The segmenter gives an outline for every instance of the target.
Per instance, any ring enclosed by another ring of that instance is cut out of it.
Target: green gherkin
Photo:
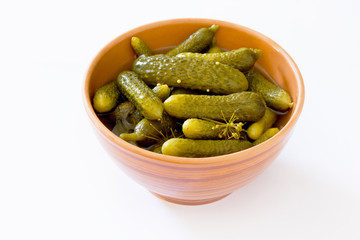
[[[263,132],[270,128],[276,121],[278,117],[278,116],[274,111],[267,107],[264,116],[258,121],[253,123],[248,127],[247,131],[247,135],[253,140],[255,140],[259,138]]]
[[[158,98],[162,101],[166,100],[169,96],[171,92],[170,87],[169,89],[168,85],[164,84],[165,85],[161,84],[157,84],[152,90]]]
[[[137,56],[144,55],[151,55],[153,54],[152,51],[143,40],[137,37],[132,37],[131,40],[131,45],[133,49],[137,55]]]
[[[182,131],[186,138],[195,139],[237,139],[242,138],[241,132],[243,131],[242,127],[244,124],[240,122],[238,123],[234,123],[235,118],[222,122],[211,120],[198,119],[194,118],[190,118],[185,121],[182,126]]]
[[[218,30],[219,26],[217,25],[212,25],[211,27],[207,28],[202,28],[197,31],[190,36],[190,37],[173,49],[166,53],[166,55],[171,56],[175,56],[180,53],[183,52],[201,52],[207,48],[211,43],[215,32]]]
[[[121,94],[120,93],[119,89],[118,89],[115,81],[111,81],[111,82],[104,85],[98,89],[97,89],[93,98],[93,106],[96,111],[96,112],[101,113],[107,112],[113,109],[118,103]]]
[[[279,129],[275,127],[276,128],[270,128],[265,131],[258,139],[253,142],[253,144],[254,146],[264,142],[269,139],[275,135],[280,131]]]
[[[249,141],[243,140],[198,140],[177,138],[173,138],[168,140],[163,144],[162,149],[162,153],[166,155],[178,156],[183,157],[209,157],[221,155],[228,154],[244,150],[253,146]]]
[[[135,106],[141,113],[144,117],[150,120],[157,120],[162,118],[163,110],[164,110],[162,102],[148,86],[140,79],[136,73],[129,71],[124,71],[118,75],[117,82],[118,87],[123,94],[127,97],[129,101],[135,105]]]
[[[170,57],[163,55],[156,55],[152,56],[141,56],[133,62],[133,71],[137,73],[144,82],[150,85],[156,85],[157,83],[166,84],[170,86],[194,89],[222,94],[227,94],[239,92],[247,90],[248,86],[248,82],[244,74],[238,70],[222,63],[199,59],[174,57]]]
[[[227,120],[234,118],[238,121],[257,121],[262,118],[265,113],[266,106],[262,96],[256,93],[244,91],[244,92],[236,93],[222,96],[204,95],[195,95],[179,94],[170,96],[164,103],[165,111],[171,116],[182,119],[197,118],[219,120]]]
[[[217,38],[213,37],[212,43],[210,47],[207,51],[207,53],[217,53],[224,52],[216,43],[216,39]]]
[[[275,84],[268,80],[262,75],[258,71],[252,70],[247,73],[247,78],[249,82],[249,90],[256,92],[262,95],[266,102],[267,106],[275,110],[281,111],[285,111],[292,107],[293,105],[292,99],[289,93]]]
[[[181,53],[176,56],[181,57],[185,57],[209,60],[226,64],[242,71],[246,71],[251,69],[254,65],[256,61],[261,55],[261,50],[257,49],[245,48],[241,48],[239,49],[226,52],[204,53],[191,53],[187,52]]]

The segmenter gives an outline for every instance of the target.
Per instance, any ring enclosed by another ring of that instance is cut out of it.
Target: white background
[[[34,1],[0,1],[0,111],[0,239],[178,239],[302,239],[360,239],[360,123],[359,114],[360,76],[360,5],[359,1],[259,1],[199,1],[189,0],[175,1]],[[158,199],[125,175],[98,143],[83,107],[81,89],[88,66],[97,53],[110,41],[119,35],[137,26],[160,20],[188,17],[211,18],[237,23],[261,32],[281,45],[293,58],[300,68],[306,87],[306,98],[303,111],[292,137],[281,154],[269,168],[254,181],[220,201],[204,206],[184,206],[168,203]]]

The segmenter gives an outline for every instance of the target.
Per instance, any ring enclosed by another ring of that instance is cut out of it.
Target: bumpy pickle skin
[[[183,52],[201,52],[205,50],[211,43],[214,35],[217,30],[218,30],[219,26],[217,25],[212,25],[211,27],[207,28],[202,28],[197,31],[190,36],[190,37],[173,49],[166,53],[166,55],[171,56],[175,56],[180,53]]]
[[[186,88],[195,90],[208,91],[220,94],[227,94],[244,91],[248,89],[248,82],[244,74],[237,69],[234,68],[222,63],[199,59],[181,57],[169,57],[162,55],[156,55],[152,56],[141,56],[134,61],[132,70],[137,73],[144,82],[150,85],[156,85],[157,83],[166,84],[169,86]]]
[[[131,40],[131,45],[137,56],[144,55],[153,55],[153,53],[152,51],[143,40],[138,37],[132,37]]]
[[[280,130],[277,128],[270,128],[266,130],[258,139],[253,142],[253,144],[254,146],[264,142],[272,137],[277,134]]]
[[[185,121],[182,126],[182,132],[186,138],[195,139],[237,139],[242,138],[241,132],[243,131],[242,126],[245,124],[241,123],[234,123],[233,120],[224,122],[220,122],[193,118],[190,118]]]
[[[156,120],[161,119],[164,110],[162,102],[148,86],[139,78],[137,74],[131,71],[124,71],[118,75],[117,84],[120,90],[135,106],[141,113],[144,117],[150,120]]]
[[[119,136],[122,133],[127,133],[132,130],[134,130],[135,126],[144,118],[140,111],[136,109],[134,105],[130,101],[126,101],[117,105],[113,111],[105,113],[106,114],[101,114],[102,120],[103,121],[110,124],[117,123],[113,129],[113,133]],[[170,94],[170,88],[166,85],[156,85],[152,90],[158,98],[159,97],[163,102]]]
[[[239,49],[226,52],[214,53],[191,53],[187,52],[181,53],[176,56],[181,57],[186,57],[190,58],[203,59],[218,62],[225,64],[240,70],[241,71],[247,71],[251,69],[254,65],[256,61],[261,55],[261,50],[257,49],[245,48],[241,48]]]
[[[236,93],[222,96],[200,95],[189,95],[185,94],[171,95],[164,103],[165,111],[171,116],[182,119],[195,118],[219,120],[229,119],[233,116],[235,116],[237,120],[242,122],[249,121],[257,121],[261,119],[265,113],[266,106],[262,96],[256,93],[246,91],[244,92]]]
[[[125,101],[117,105],[113,111],[101,115],[105,121],[110,123],[112,122],[121,121],[125,119],[126,118],[131,118],[131,120],[140,119],[136,122],[138,122],[144,118],[140,116],[142,116],[135,107],[130,101]],[[158,85],[151,89],[161,101],[163,101],[169,97],[170,93],[170,88],[166,85]]]
[[[265,78],[262,74],[255,70],[252,70],[247,73],[247,78],[249,82],[249,90],[261,94],[264,98],[267,104],[267,106],[275,110],[282,111],[286,111],[293,106],[292,98],[288,92],[273,83]]]
[[[247,134],[250,139],[255,140],[259,138],[262,134],[265,131],[271,127],[276,121],[278,117],[278,116],[274,111],[267,107],[264,116],[258,121],[253,123],[249,126],[247,130]]]
[[[163,144],[162,149],[162,153],[166,155],[176,156],[183,157],[191,157],[195,158],[200,157],[209,157],[222,155],[236,152],[244,150],[253,146],[249,141],[243,140],[198,140],[177,138],[173,138],[168,140]]]
[[[120,138],[121,138],[126,141],[141,141],[149,139],[155,140],[156,141],[162,138],[165,138],[171,131],[173,129],[176,127],[176,121],[168,115],[166,114],[165,113],[160,121],[154,120],[149,120],[145,118],[140,121],[136,126],[133,133],[126,133],[120,134]]]
[[[118,103],[121,94],[117,86],[115,81],[111,81],[113,82],[108,83],[97,89],[93,98],[93,106],[96,112],[101,113],[108,112],[112,110]]]

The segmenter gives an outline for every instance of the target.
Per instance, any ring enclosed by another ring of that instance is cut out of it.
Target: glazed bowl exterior
[[[302,77],[298,68],[292,58],[276,43],[267,37],[251,29],[232,23],[210,19],[172,19],[148,24],[129,31],[119,36],[103,48],[93,60],[88,70],[83,87],[83,99],[85,108],[100,142],[106,150],[126,173],[137,182],[157,196],[165,200],[181,204],[205,204],[221,199],[237,189],[252,181],[268,167],[279,154],[287,142],[302,110],[304,99],[304,87]],[[201,27],[207,27],[217,23],[220,27],[216,34],[217,44],[221,47],[228,50],[246,47],[261,49],[263,54],[256,64],[257,69],[270,76],[283,88],[290,93],[294,101],[294,105],[287,115],[281,116],[277,123],[281,130],[277,135],[263,143],[243,151],[221,156],[204,158],[186,158],[169,156],[156,153],[135,146],[121,139],[112,133],[98,118],[92,106],[92,98],[97,88],[115,79],[121,71],[130,69],[135,56],[130,44],[131,37],[136,36],[145,41],[152,50],[159,51],[175,46]]]

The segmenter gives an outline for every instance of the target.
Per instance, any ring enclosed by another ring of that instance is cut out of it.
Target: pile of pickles
[[[209,157],[222,155],[240,151],[250,148],[267,140],[279,132],[279,128],[274,125],[279,116],[286,113],[294,104],[289,93],[264,77],[261,73],[254,69],[255,62],[260,58],[262,53],[260,49],[242,48],[227,51],[217,46],[215,36],[219,26],[213,25],[207,28],[201,28],[186,39],[179,45],[164,54],[156,54],[138,37],[132,37],[130,43],[137,57],[133,63],[132,69],[121,72],[116,79],[97,89],[93,98],[93,106],[99,117],[120,138],[139,147],[162,154],[183,157]]]

